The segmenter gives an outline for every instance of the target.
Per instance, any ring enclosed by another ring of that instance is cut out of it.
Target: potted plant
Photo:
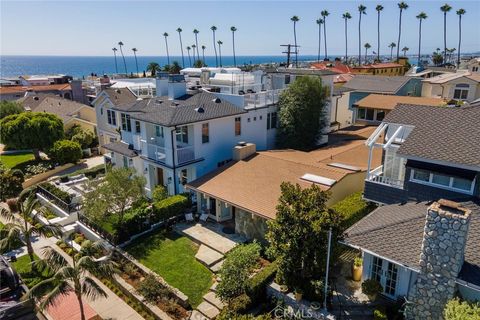
[[[363,259],[360,257],[355,257],[354,262],[352,268],[352,277],[354,281],[360,281],[362,277],[362,271]]]
[[[289,289],[288,291],[288,286],[286,285],[280,285],[280,292],[283,293],[288,293]]]
[[[296,302],[297,301],[301,301],[303,297],[303,290],[299,289],[300,288],[296,288],[294,293],[295,295]]]
[[[380,283],[376,280],[372,279],[368,279],[363,282],[361,286],[362,288],[362,292],[368,296],[368,297],[371,301],[375,301],[378,294],[382,292],[383,288]]]

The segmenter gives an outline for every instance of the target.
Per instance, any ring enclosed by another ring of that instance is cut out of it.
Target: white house
[[[422,97],[435,97],[466,102],[469,102],[480,98],[480,73],[465,71],[459,71],[455,73],[447,73],[434,77],[422,80]]]

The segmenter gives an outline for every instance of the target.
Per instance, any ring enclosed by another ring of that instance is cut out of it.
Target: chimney
[[[168,95],[168,73],[162,72],[158,72],[156,78],[156,96],[160,96],[159,97]]]
[[[452,201],[442,199],[434,203],[428,208],[427,212],[420,258],[420,272],[416,283],[410,293],[409,300],[413,303],[407,314],[407,319],[442,319],[444,306],[448,300],[454,297],[456,286],[455,282],[464,262],[464,254],[470,220],[471,211]]]
[[[238,161],[243,160],[248,157],[256,153],[256,145],[252,143],[239,142],[233,149],[233,157],[232,157],[234,161]]]
[[[169,75],[168,82],[168,99],[171,100],[177,99],[185,95],[186,95],[186,88],[187,86],[184,75],[180,74],[177,74],[173,75]]]

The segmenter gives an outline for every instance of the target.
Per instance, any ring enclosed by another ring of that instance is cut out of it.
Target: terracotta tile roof
[[[354,171],[327,165],[331,163],[340,163],[355,166],[363,170],[367,167],[368,152],[363,140],[346,142],[346,143],[310,152],[304,152],[292,150],[275,150],[259,152],[244,160],[231,163],[200,178],[187,184],[187,188],[194,189],[211,196],[267,218],[276,218],[276,207],[280,193],[280,186],[282,182],[287,181],[294,183],[298,183],[303,187],[309,187],[312,183],[300,179],[303,175],[308,173],[339,181]],[[381,152],[375,155],[373,167],[381,164]],[[325,185],[318,185],[325,191],[331,188]]]
[[[69,292],[68,294],[61,296],[55,300],[55,304],[46,308],[46,312],[50,315],[53,320],[61,320],[80,319],[80,307],[77,298],[73,292]],[[84,308],[85,318],[88,320],[94,318],[97,314],[90,306],[86,301],[82,299]]]
[[[23,93],[29,91],[39,92],[48,91],[67,91],[71,90],[71,88],[70,84],[52,84],[52,85],[26,86],[14,86],[0,87],[0,94],[4,94]]]
[[[434,106],[440,106],[446,104],[444,100],[440,98],[421,97],[405,96],[385,95],[375,94],[371,94],[366,97],[355,103],[354,102],[354,106],[366,108],[378,109],[387,110],[392,110],[398,103],[405,104],[425,105]]]

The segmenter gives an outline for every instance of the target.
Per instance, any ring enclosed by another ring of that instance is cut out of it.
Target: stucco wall
[[[335,184],[330,188],[331,195],[327,203],[328,207],[342,200],[349,195],[356,192],[364,190],[364,183],[366,172],[359,172],[357,173],[349,174]]]

